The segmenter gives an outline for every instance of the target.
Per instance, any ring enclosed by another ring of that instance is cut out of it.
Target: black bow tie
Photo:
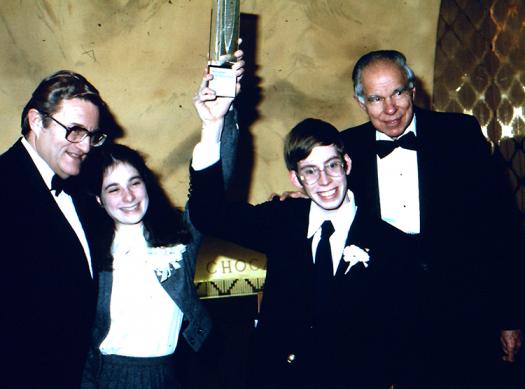
[[[66,194],[71,195],[73,191],[73,188],[71,180],[67,179],[63,179],[57,175],[55,174],[52,179],[51,184],[51,190],[55,190],[55,196],[58,197],[63,190]]]
[[[408,132],[408,133],[393,141],[381,140],[376,140],[376,152],[379,157],[383,158],[391,153],[395,148],[400,147],[411,150],[418,150],[418,141],[416,135],[412,132]]]

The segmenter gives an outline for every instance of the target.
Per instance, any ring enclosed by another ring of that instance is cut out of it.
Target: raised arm
[[[236,112],[232,105],[234,98],[216,96],[215,90],[208,88],[208,82],[214,77],[206,72],[205,73],[198,90],[193,99],[193,103],[202,123],[201,142],[206,147],[212,148],[215,150],[220,150],[220,157],[222,161],[225,189],[228,189],[232,179],[236,156],[238,139],[238,129]],[[243,53],[241,49],[234,53],[238,61],[231,67],[236,71],[237,79],[237,95],[240,91],[240,81],[243,75],[245,62],[243,60]],[[215,162],[219,159],[219,155],[214,153]],[[220,143],[220,149],[213,146]]]
[[[231,98],[220,98],[206,85],[211,76],[205,75],[197,93],[194,98],[194,104],[202,123],[200,140],[194,148],[191,169],[190,195],[188,206],[191,221],[200,231],[243,246],[260,251],[264,251],[266,239],[271,232],[267,227],[269,216],[276,207],[268,203],[255,206],[242,202],[231,203],[226,200],[226,190],[232,181],[233,163],[232,153],[226,152],[226,149],[235,148],[236,139],[228,135],[238,130],[235,121],[235,112],[231,112]]]
[[[235,98],[222,97],[216,96],[216,92],[208,87],[208,83],[213,77],[205,71],[198,90],[193,98],[194,106],[202,122],[202,132],[204,135],[204,141],[206,145],[210,144],[216,158],[222,160],[222,172],[224,179],[224,190],[228,189],[231,183],[237,155],[237,150],[239,131],[237,123],[237,116],[232,104]],[[188,210],[186,208],[185,217],[193,238],[193,243],[190,249],[194,251],[194,255],[189,256],[195,260],[202,239],[202,235],[195,227],[191,221]],[[237,95],[240,91],[240,81],[244,72],[244,68],[243,53],[241,49],[234,53],[238,61],[231,67],[236,70],[237,80]],[[194,273],[195,264],[191,262],[192,274]]]

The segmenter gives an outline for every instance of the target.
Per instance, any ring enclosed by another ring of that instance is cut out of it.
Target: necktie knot
[[[399,147],[411,150],[418,150],[418,141],[416,136],[413,132],[409,132],[404,135],[393,141],[381,140],[376,140],[376,152],[379,157],[383,158],[391,153],[395,148]]]
[[[56,174],[52,177],[51,186],[51,190],[55,190],[55,196],[58,197],[63,190],[66,194],[71,195],[73,191],[71,183],[69,179],[64,179],[59,176]]]
[[[325,220],[321,226],[321,239],[329,239],[334,232],[335,231],[333,225],[331,221],[327,220],[326,222]]]

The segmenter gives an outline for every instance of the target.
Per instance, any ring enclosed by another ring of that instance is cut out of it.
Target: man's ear
[[[367,109],[364,103],[362,102],[361,101],[356,95],[354,95],[354,99],[362,110],[366,113],[367,113]]]
[[[347,176],[349,174],[351,170],[352,162],[349,156],[345,153],[343,157],[346,165],[346,167],[345,172]]]
[[[412,97],[412,101],[414,101],[416,93],[416,87],[414,86],[411,90]]]
[[[303,189],[303,186],[297,175],[296,171],[292,170],[289,170],[288,172],[288,176],[292,185],[299,189]]]
[[[27,115],[28,121],[31,131],[38,135],[39,135],[43,128],[44,128],[42,116],[41,115],[36,109],[33,108],[28,111]]]

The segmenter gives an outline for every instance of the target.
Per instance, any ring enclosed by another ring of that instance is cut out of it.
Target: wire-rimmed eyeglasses
[[[338,158],[335,158],[325,163],[323,168],[321,169],[316,166],[306,166],[299,169],[299,176],[302,182],[306,183],[307,185],[311,185],[315,183],[320,179],[321,171],[322,170],[329,176],[334,177],[342,177],[345,173],[345,165],[344,161]]]

